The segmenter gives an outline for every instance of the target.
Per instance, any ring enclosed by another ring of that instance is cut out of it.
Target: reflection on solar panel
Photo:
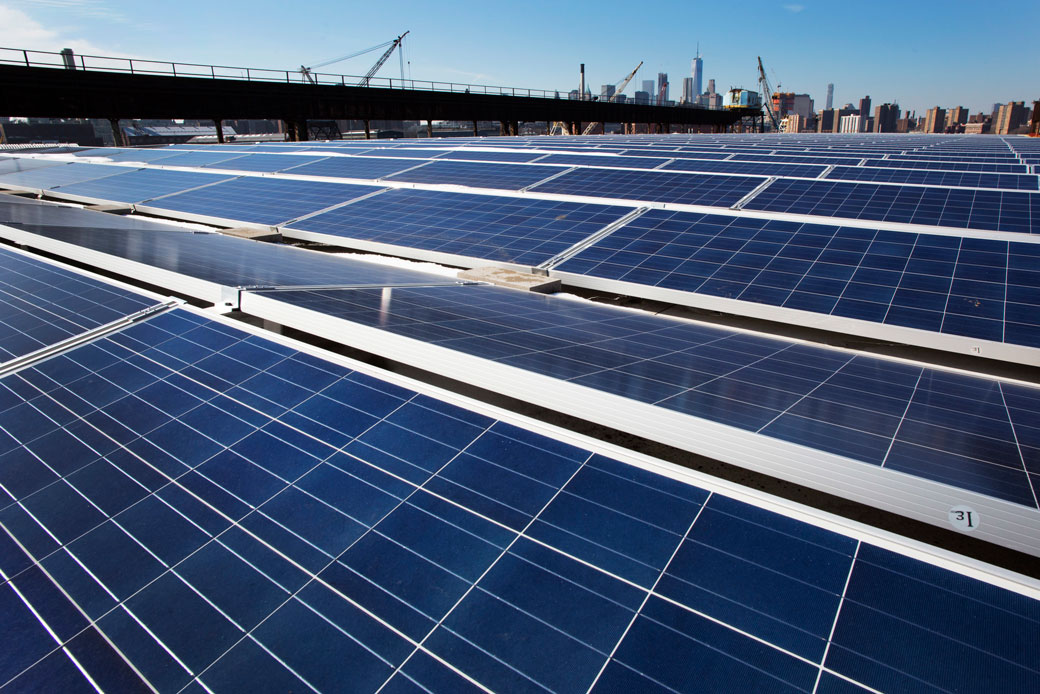
[[[820,155],[773,155],[768,152],[760,154],[736,154],[732,157],[731,161],[760,162],[772,162],[793,164],[797,163],[823,165],[839,165],[848,164],[855,161],[854,158]]]
[[[321,156],[305,156],[289,154],[247,154],[247,155],[230,160],[204,165],[208,168],[217,168],[250,171],[269,172],[284,171],[310,163],[323,160]]]
[[[1040,233],[1040,194],[1035,193],[950,189],[906,186],[781,179],[774,182],[749,202],[746,209],[920,224],[1029,233]]]
[[[1040,245],[801,223],[651,210],[555,268],[561,271],[888,324],[1040,348],[1040,272],[1034,271],[1040,261]]]
[[[258,177],[242,177],[211,186],[152,201],[149,207],[182,212],[200,216],[272,225],[277,225],[307,214],[374,192],[376,188],[366,186]]]
[[[509,197],[498,197],[404,189],[397,189],[308,218],[295,225],[299,230],[452,254],[530,265],[537,265],[568,249],[628,213],[630,209],[626,208]]]
[[[696,171],[730,173],[766,176],[776,176],[814,178],[818,177],[827,167],[801,164],[778,164],[767,162],[702,161],[691,159],[680,159],[665,165],[662,169],[671,170]]]
[[[57,188],[58,193],[129,203],[135,203],[227,180],[228,176],[189,171],[184,171],[157,169],[128,169],[115,175],[84,182],[64,185]]]
[[[211,301],[220,301],[220,287],[274,286],[439,284],[447,282],[442,276],[370,263],[308,251],[289,246],[262,243],[219,234],[95,228],[91,225],[79,227],[40,227],[20,225],[30,236],[0,227],[0,236],[50,251],[57,247],[45,244],[46,240],[69,244],[61,250],[67,255],[83,249],[107,254],[116,264],[105,265],[106,269],[115,271],[120,268],[119,261],[130,261],[205,283],[201,288],[195,283],[178,289]],[[106,259],[93,258],[95,264],[105,263]],[[151,281],[157,278],[147,274]]]
[[[179,153],[172,149],[167,151],[167,156],[156,164],[164,166],[198,167],[225,162],[229,167],[234,161],[244,157],[247,152],[236,150],[206,151],[195,151]]]
[[[286,291],[269,295],[275,301],[440,346],[526,371],[653,405],[665,412],[675,412],[825,451],[890,470],[896,470],[1037,509],[1032,482],[1022,462],[1027,456],[1014,432],[1031,427],[1030,420],[1040,409],[1040,389],[1021,387],[861,355],[596,305],[484,286],[462,286],[385,290]],[[626,430],[650,416],[633,414]]]
[[[293,174],[315,176],[367,179],[376,179],[414,167],[422,163],[416,160],[396,159],[376,159],[364,157],[329,157],[320,161],[304,165],[289,172]]]
[[[1025,175],[950,171],[946,172],[910,169],[844,167],[837,167],[825,176],[830,179],[921,184],[940,186],[951,186],[975,188],[996,188],[1030,190],[1037,190],[1040,179],[1034,175]]]
[[[593,169],[578,169],[533,188],[535,192],[564,194],[636,200],[642,200],[729,207],[762,183],[766,179],[735,176],[718,176],[650,171],[636,171]]]
[[[148,149],[110,150],[106,148],[92,150],[92,156],[99,156],[104,157],[113,161],[126,162],[154,162],[158,163],[161,160],[171,159],[176,156],[179,156],[177,150],[170,148]],[[168,164],[164,160],[163,165]]]
[[[69,163],[64,165],[11,172],[0,175],[0,186],[11,185],[32,188],[49,189],[57,186],[95,179],[127,172],[132,169],[125,167],[78,163]]]
[[[420,183],[465,185],[478,188],[520,189],[559,173],[564,169],[557,167],[534,165],[510,164],[499,164],[453,161],[435,161],[393,176],[387,176],[388,180],[406,181]]]
[[[456,150],[438,154],[437,159],[452,160],[471,160],[501,162],[526,162],[543,157],[544,153],[503,152],[487,151],[478,151]]]
[[[52,160],[0,157],[0,174],[4,174],[60,165],[62,162]]]
[[[99,213],[72,206],[44,203],[8,195],[0,195],[0,224],[15,226],[30,225],[45,227],[81,226],[99,228],[145,229],[172,231],[182,231],[180,227],[140,217]]]
[[[981,687],[1026,692],[1039,674],[1027,644],[1037,625],[1036,600],[725,495],[676,481],[252,335],[179,309],[0,381],[0,423],[12,434],[1,473],[7,498],[0,509],[5,650],[3,677],[16,691],[86,689],[85,678],[103,690],[180,690],[194,684],[214,692],[251,690],[376,691],[520,691],[585,692],[727,689],[812,691],[865,685],[880,690]],[[990,627],[963,634],[964,615]],[[74,414],[75,423],[64,430],[54,421]]]
[[[156,301],[13,250],[0,248],[0,362],[5,362],[155,305]]]

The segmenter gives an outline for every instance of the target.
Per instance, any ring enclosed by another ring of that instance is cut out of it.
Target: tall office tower
[[[615,85],[611,84],[606,85],[601,85],[600,101],[609,101],[614,95],[616,90]]]
[[[683,79],[683,88],[681,100],[681,103],[686,104],[694,103],[699,93],[694,90],[694,78],[688,77]]]
[[[642,91],[646,92],[649,96],[649,103],[651,104],[656,103],[655,93],[655,84],[653,80],[642,80]]]
[[[829,110],[833,108],[833,98],[834,84],[830,82],[827,86],[826,104],[825,109]]]
[[[699,46],[697,56],[692,61],[692,69],[693,91],[694,95],[699,95],[702,91],[703,61],[699,54]]]
[[[707,93],[712,95],[716,93],[715,80],[709,78],[708,83]]]
[[[924,133],[940,133],[944,132],[946,114],[946,110],[937,106],[927,111],[925,119],[925,124],[923,130]]]
[[[875,108],[874,117],[874,132],[883,133],[892,133],[897,132],[897,122],[899,119],[900,110],[898,105],[886,103]]]
[[[859,114],[861,121],[865,123],[870,114],[871,102],[870,96],[868,95],[859,101]]]
[[[669,100],[669,96],[668,92],[669,88],[668,76],[667,73],[658,73],[657,88],[658,104],[664,104]]]

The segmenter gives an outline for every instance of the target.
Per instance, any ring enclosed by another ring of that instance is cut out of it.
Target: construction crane
[[[396,38],[345,56],[338,57],[309,67],[301,65],[299,71],[305,80],[313,84],[317,83],[313,75],[315,69],[354,58],[382,48],[388,48],[380,57],[358,84],[358,86],[369,86],[370,80],[385,63],[395,49],[399,47],[404,38],[410,30]],[[401,78],[404,82],[403,52],[401,53]]]
[[[775,131],[780,131],[780,126],[777,116],[773,108],[773,98],[772,100],[773,91],[768,81],[760,55],[758,59],[759,84],[762,92],[762,99],[769,118]]]
[[[634,70],[633,70],[620,82],[616,85],[614,93],[610,98],[609,102],[615,102],[619,96],[624,90],[634,77],[643,64],[642,60]],[[590,122],[581,135],[589,135],[601,123],[597,122]]]

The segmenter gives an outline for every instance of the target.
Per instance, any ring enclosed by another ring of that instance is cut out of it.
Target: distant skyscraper
[[[697,55],[692,61],[693,95],[699,95],[702,91],[703,61],[699,54],[699,45]]]
[[[708,85],[707,94],[716,94],[715,79],[708,79]]]
[[[897,123],[900,111],[898,105],[885,103],[876,107],[874,114],[874,132],[883,133],[892,133],[897,132]]]
[[[642,80],[642,91],[646,92],[649,96],[649,103],[656,103],[655,93],[655,84],[653,80]]]
[[[825,109],[829,110],[833,108],[833,98],[834,84],[830,82],[827,86],[826,104]]]
[[[658,101],[659,104],[663,104],[669,100],[669,96],[668,92],[669,88],[668,76],[667,73],[658,73],[657,89]]]
[[[608,101],[614,96],[615,92],[615,85],[610,84],[608,85],[601,85],[600,101]]]
[[[962,106],[958,106],[949,110],[947,116],[947,125],[954,126],[966,124],[969,116],[968,109]]]
[[[699,93],[694,88],[694,78],[688,77],[683,79],[682,103],[694,103]]]
[[[867,118],[870,116],[871,100],[869,95],[868,95],[859,101],[859,110],[858,114],[861,118],[861,122],[865,123]]]
[[[927,110],[923,132],[928,133],[942,133],[945,127],[946,111],[938,106]]]

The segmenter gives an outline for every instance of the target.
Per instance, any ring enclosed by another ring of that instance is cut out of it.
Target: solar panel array
[[[753,495],[701,486],[661,474],[541,431],[431,396],[306,348],[262,336],[196,310],[173,309],[0,378],[0,529],[1,681],[13,691],[259,690],[370,691],[686,691],[747,689],[806,691],[933,689],[1028,691],[1040,676],[1028,645],[1040,620],[1036,588],[1010,589],[880,546],[869,538],[796,519]],[[964,617],[985,628],[964,631]]]

